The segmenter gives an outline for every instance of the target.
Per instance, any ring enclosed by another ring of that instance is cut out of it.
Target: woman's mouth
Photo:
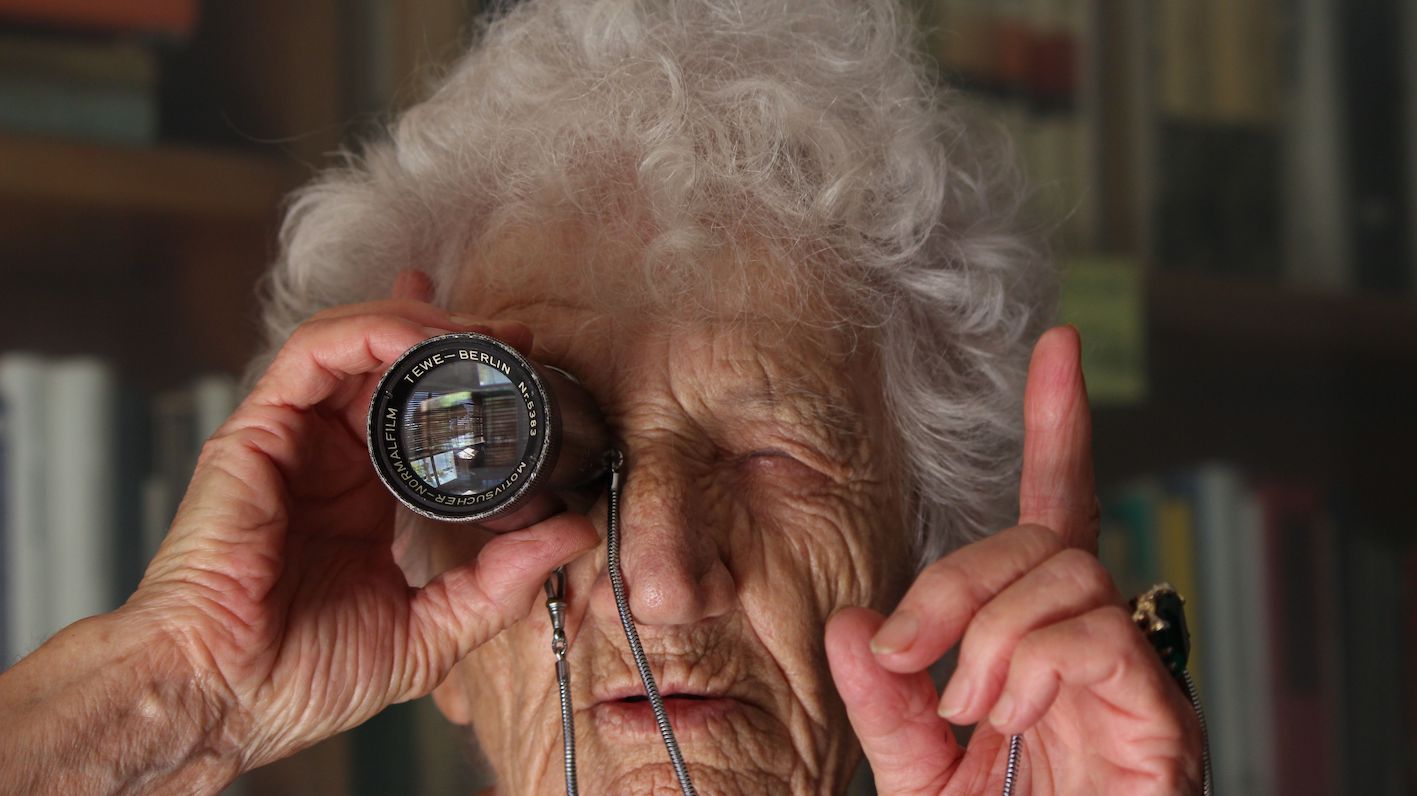
[[[669,692],[662,695],[666,713],[676,736],[687,736],[730,720],[733,715],[745,709],[744,703],[726,695],[699,694],[682,692]],[[605,700],[594,705],[591,710],[594,721],[608,730],[628,736],[649,735],[658,738],[659,731],[650,701],[644,694],[634,694],[617,699]]]

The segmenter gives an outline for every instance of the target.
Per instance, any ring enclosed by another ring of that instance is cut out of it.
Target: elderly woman
[[[450,721],[471,726],[504,794],[562,793],[561,726],[542,580],[564,564],[580,781],[584,793],[661,793],[678,787],[618,623],[603,544],[605,505],[505,534],[418,518],[395,502],[371,469],[362,434],[377,378],[407,348],[446,331],[481,330],[578,377],[601,408],[626,460],[623,567],[633,614],[694,784],[703,794],[841,793],[864,753],[881,794],[998,793],[1010,734],[1023,733],[1020,793],[1196,793],[1200,778],[1200,730],[1182,693],[1134,625],[1098,560],[1088,412],[1073,330],[1041,331],[1055,279],[1037,250],[1014,231],[1017,194],[1000,157],[973,143],[912,47],[903,12],[885,0],[703,1],[529,0],[496,20],[430,99],[405,113],[388,140],[299,193],[290,209],[265,308],[274,351],[240,408],[207,444],[173,527],[136,593],[120,610],[70,626],[0,678],[0,792],[215,792],[238,775],[359,724],[390,704],[432,694]],[[956,647],[959,662],[941,695],[926,669]],[[965,749],[950,727],[980,723]]]

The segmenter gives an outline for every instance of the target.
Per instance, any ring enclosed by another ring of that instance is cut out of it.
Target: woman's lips
[[[745,709],[744,703],[731,697],[677,693],[664,694],[663,699],[667,715],[676,736],[690,735],[729,721],[734,714]],[[644,695],[598,702],[590,710],[596,723],[609,730],[631,736],[649,735],[658,738],[659,732],[650,702]]]

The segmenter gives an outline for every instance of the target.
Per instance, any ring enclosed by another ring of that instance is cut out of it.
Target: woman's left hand
[[[1018,525],[942,557],[922,571],[889,620],[868,609],[841,610],[828,625],[826,643],[833,676],[883,795],[1000,793],[1011,734],[1024,733],[1017,794],[1199,794],[1202,736],[1187,699],[1130,617],[1111,579],[1095,556],[1099,523],[1091,459],[1091,428],[1076,331],[1066,327],[1045,333],[1034,350],[1025,401],[1026,433]],[[959,644],[958,666],[942,694],[938,696],[927,668]],[[967,749],[959,745],[950,726],[980,722]]]

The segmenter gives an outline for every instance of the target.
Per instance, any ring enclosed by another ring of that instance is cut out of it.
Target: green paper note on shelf
[[[1144,320],[1144,282],[1142,268],[1135,261],[1123,258],[1093,257],[1071,261],[1065,270],[1060,306],[1062,320],[1078,327],[1082,338],[1083,364],[1090,398],[1094,406],[1136,404],[1146,398]]]

